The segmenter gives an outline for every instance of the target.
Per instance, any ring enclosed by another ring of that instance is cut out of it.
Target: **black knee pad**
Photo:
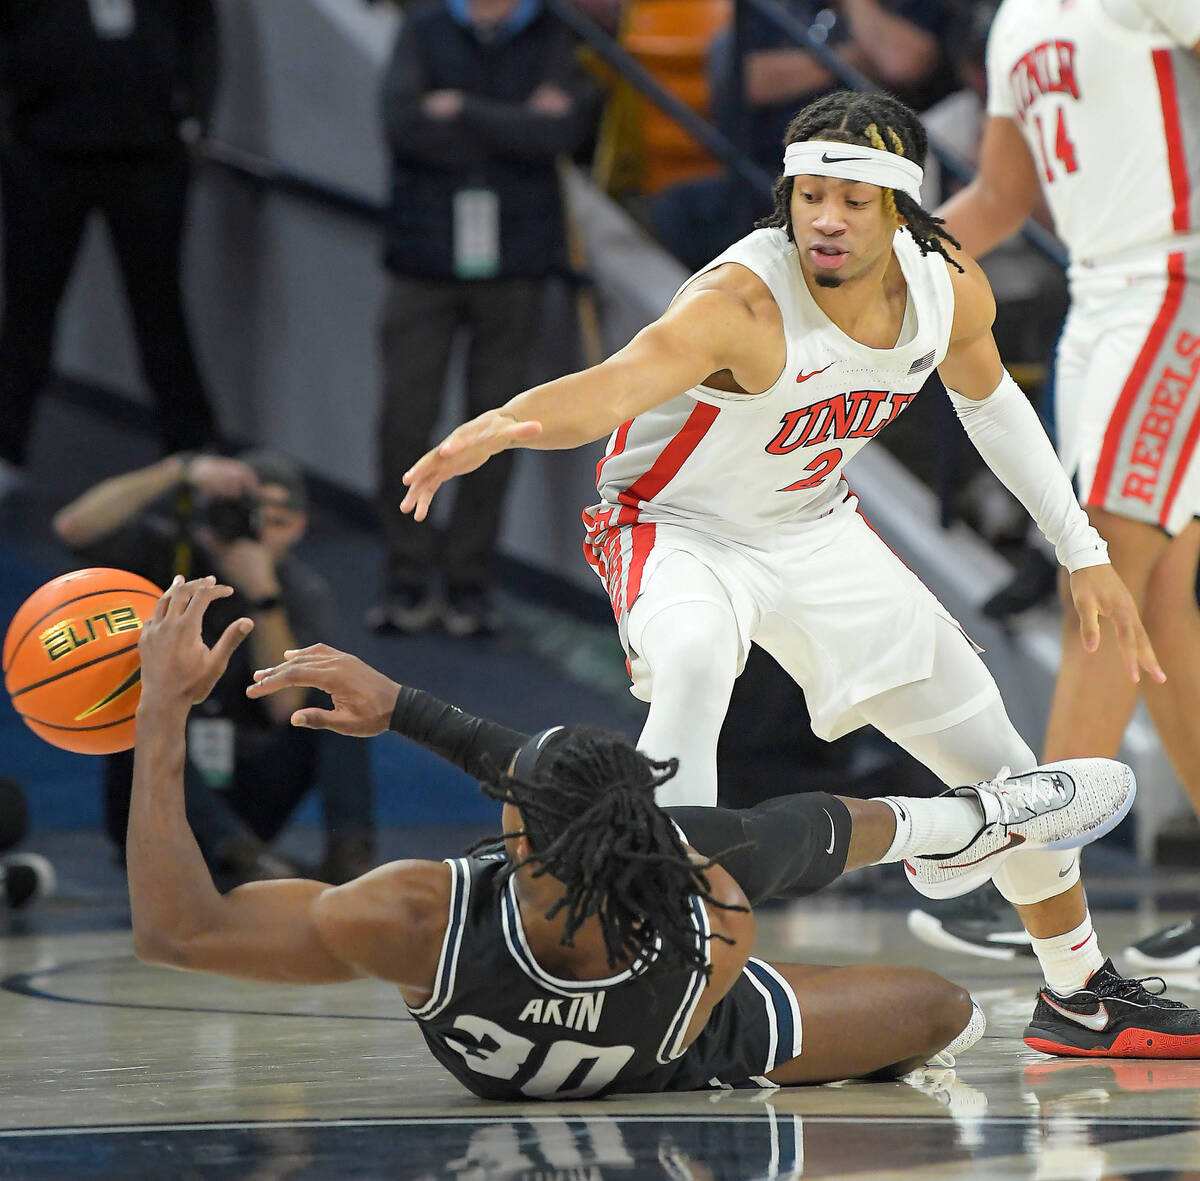
[[[840,799],[827,793],[812,792],[773,798],[746,810],[697,807],[674,807],[665,809],[685,835],[688,844],[707,857],[714,857],[731,874],[753,905],[770,898],[798,898],[817,892],[843,873],[850,843],[852,825],[849,811]]]

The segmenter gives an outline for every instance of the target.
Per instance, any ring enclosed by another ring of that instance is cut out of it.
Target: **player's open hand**
[[[1075,607],[1079,617],[1081,640],[1085,651],[1093,652],[1098,649],[1101,639],[1100,618],[1108,618],[1113,625],[1130,680],[1136,683],[1140,681],[1139,669],[1144,670],[1157,682],[1162,683],[1166,678],[1142,622],[1133,598],[1123,581],[1112,566],[1106,564],[1080,569],[1071,575],[1070,584]]]
[[[431,501],[438,488],[448,479],[477,469],[492,456],[508,448],[525,444],[542,433],[542,425],[535,421],[521,421],[494,409],[463,424],[425,455],[401,478],[409,489],[400,505],[401,512],[412,513],[417,522],[425,519]]]
[[[187,582],[179,575],[158,601],[151,617],[143,627],[139,645],[143,701],[183,701],[190,705],[204,701],[226,668],[233,653],[253,628],[253,621],[243,617],[231,623],[210,650],[202,638],[202,622],[209,603],[234,593],[231,587],[219,584],[212,575]]]
[[[328,694],[332,700],[332,709],[309,707],[295,711],[290,718],[292,726],[316,729],[328,729],[350,736],[369,737],[387,730],[401,686],[356,657],[324,644],[316,644],[303,649],[285,651],[283,662],[275,667],[255,671],[245,694],[252,698],[265,697],[281,689],[294,686],[316,688]]]

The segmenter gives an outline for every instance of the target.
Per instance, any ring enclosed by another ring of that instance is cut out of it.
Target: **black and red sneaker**
[[[1160,1058],[1175,1059],[1200,1058],[1200,1011],[1161,996],[1166,984],[1161,978],[1126,979],[1118,974],[1109,958],[1089,978],[1083,989],[1064,997],[1046,987],[1039,992],[1033,1016],[1023,1035],[1025,1044],[1046,1054],[1073,1057]],[[1155,980],[1163,987],[1151,993],[1144,984]]]

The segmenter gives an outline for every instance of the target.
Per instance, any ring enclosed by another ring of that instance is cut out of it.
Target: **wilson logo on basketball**
[[[142,629],[143,622],[132,607],[125,606],[111,609],[81,619],[60,621],[39,635],[39,640],[51,663],[98,639],[101,635],[112,636]]]

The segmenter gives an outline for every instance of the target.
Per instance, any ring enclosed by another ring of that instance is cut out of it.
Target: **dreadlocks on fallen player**
[[[529,859],[507,866],[508,875],[528,863],[535,863],[534,877],[549,874],[563,883],[566,890],[546,915],[549,920],[566,911],[563,943],[571,947],[576,930],[592,915],[598,916],[610,965],[647,958],[661,939],[663,953],[708,973],[708,959],[689,920],[691,896],[698,894],[713,906],[741,911],[714,898],[704,873],[718,858],[698,862],[686,852],[675,824],[655,803],[655,790],[676,775],[679,760],[651,761],[620,736],[591,727],[572,727],[570,735],[548,751],[530,779],[504,774],[482,784],[485,795],[518,807],[525,826],[521,833],[505,833],[505,837],[527,835],[535,851]]]

